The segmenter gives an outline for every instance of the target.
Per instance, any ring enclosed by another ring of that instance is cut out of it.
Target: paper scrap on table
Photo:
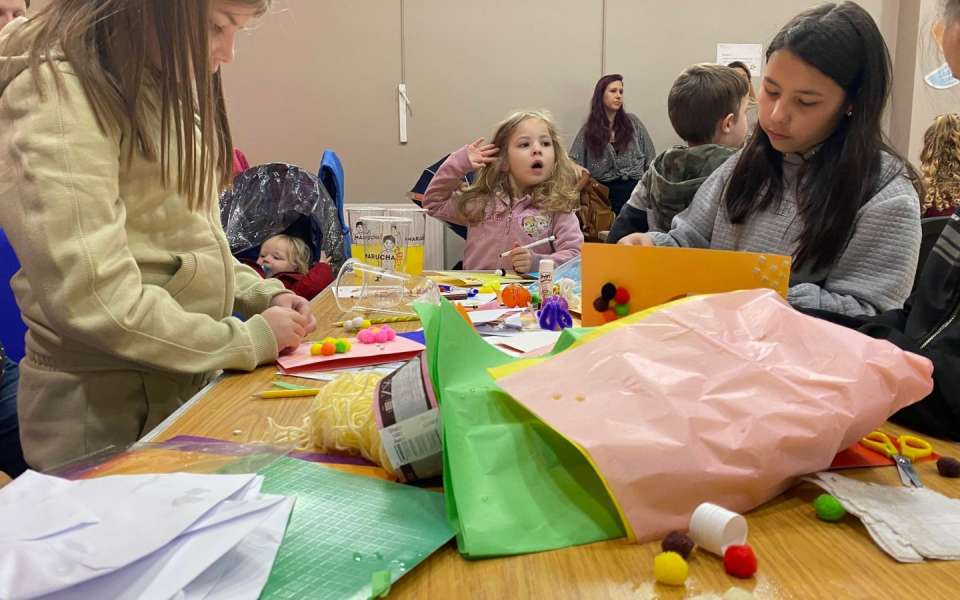
[[[475,324],[480,324],[487,323],[498,320],[506,315],[522,312],[522,309],[516,309],[508,308],[506,309],[480,310],[473,311],[468,314],[472,323]]]
[[[497,299],[497,294],[493,293],[479,293],[474,296],[463,300],[453,300],[452,302],[456,304],[460,304],[467,308],[484,305],[494,301]]]
[[[386,376],[405,364],[405,361],[399,361],[374,365],[352,368],[328,370],[320,372],[307,372],[285,373],[281,371],[277,371],[277,375],[320,381],[331,381],[337,377],[344,374],[355,374],[368,372]]]
[[[921,562],[925,559],[960,560],[960,500],[946,497],[928,488],[883,485],[858,481],[832,472],[821,472],[805,479],[826,490],[840,501],[846,510],[860,519],[878,546],[900,562]]]
[[[505,338],[498,336],[488,336],[480,338],[497,350],[511,357],[521,357],[524,355],[522,352],[508,348],[499,344]]]
[[[496,340],[496,344],[523,353],[527,353],[545,347],[552,347],[560,337],[561,331],[540,330],[536,331],[522,332],[517,335],[503,338]]]

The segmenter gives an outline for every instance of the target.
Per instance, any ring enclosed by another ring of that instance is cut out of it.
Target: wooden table
[[[759,571],[752,580],[738,580],[725,574],[720,559],[701,550],[691,555],[690,574],[684,589],[653,584],[652,561],[659,548],[658,541],[639,545],[617,540],[549,552],[507,558],[467,561],[458,554],[454,543],[448,544],[393,586],[390,597],[447,600],[453,598],[548,598],[552,599],[653,598],[677,598],[718,595],[735,585],[752,591],[757,599],[833,599],[920,598],[927,600],[960,598],[960,564],[953,562],[897,563],[872,542],[867,530],[851,515],[837,525],[817,521],[810,503],[822,490],[804,483],[747,514],[751,544],[759,558]],[[262,440],[268,432],[267,417],[287,426],[300,423],[312,399],[251,401],[250,394],[267,388],[276,377],[274,367],[263,367],[251,373],[227,375],[155,436],[160,440],[180,435],[199,435],[240,442]],[[331,324],[342,317],[328,289],[313,304],[319,327],[312,339],[343,332]],[[933,462],[917,464],[919,474],[929,487],[952,497],[960,497],[960,480],[940,477]],[[895,468],[848,470],[844,474],[863,481],[900,485]],[[942,455],[960,456],[957,444],[935,441],[935,450]],[[398,323],[397,330],[415,330],[420,323]],[[905,430],[889,423],[884,429],[897,433]]]

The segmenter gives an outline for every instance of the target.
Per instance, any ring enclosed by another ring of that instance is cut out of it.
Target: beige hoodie
[[[11,43],[5,56],[4,41],[28,22],[21,18],[4,28],[0,43],[0,221],[22,264],[11,283],[29,330],[18,393],[22,441],[28,463],[41,469],[106,446],[131,444],[196,392],[217,369],[252,369],[275,358],[278,350],[271,330],[260,314],[275,295],[286,292],[279,280],[264,280],[232,257],[220,223],[216,199],[207,210],[190,212],[182,195],[161,185],[161,167],[137,154],[127,160],[129,139],[118,127],[102,133],[78,79],[63,59],[53,64],[65,77],[59,93],[49,73],[41,72],[47,95],[41,100],[23,55],[15,55]],[[251,316],[246,322],[231,316],[234,311]]]

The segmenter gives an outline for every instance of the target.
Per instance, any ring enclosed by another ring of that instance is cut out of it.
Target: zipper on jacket
[[[951,312],[950,316],[923,341],[920,346],[921,349],[925,349],[935,338],[954,322],[960,313],[960,301],[959,299]]]

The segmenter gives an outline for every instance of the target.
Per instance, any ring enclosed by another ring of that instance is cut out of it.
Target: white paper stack
[[[930,489],[882,485],[862,482],[830,472],[821,472],[806,479],[825,489],[839,500],[846,510],[860,519],[878,546],[900,562],[922,562],[924,558],[944,560],[960,560],[960,500],[949,498]]]
[[[0,599],[48,598],[177,599],[257,599],[265,584],[293,506],[293,499],[259,493],[263,478],[255,475],[207,475],[182,473],[155,475],[121,475],[81,481],[70,481],[29,471],[0,490]]]

